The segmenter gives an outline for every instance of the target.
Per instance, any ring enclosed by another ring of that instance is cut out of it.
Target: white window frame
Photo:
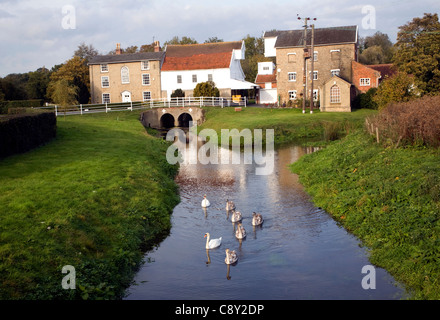
[[[330,103],[341,103],[341,92],[340,87],[336,84],[334,84],[330,89]],[[337,90],[337,94],[334,94],[333,89],[334,88],[338,89]]]
[[[143,101],[146,102],[144,101],[148,101],[152,100],[151,95],[151,91],[143,91],[142,98],[143,96]],[[146,98],[146,94],[149,95],[149,98]]]
[[[111,103],[110,94],[111,93],[102,93],[102,102],[103,104],[107,103]],[[108,96],[108,98],[106,97],[104,96]],[[106,101],[107,100],[109,101]]]
[[[108,68],[108,64],[101,64],[100,67],[101,73],[107,73],[109,72]]]
[[[331,69],[330,71],[332,76],[336,75],[339,76],[340,74],[340,69]]]
[[[315,102],[319,100],[319,89],[314,89],[313,92],[313,101]]]
[[[197,83],[197,74],[193,74],[192,77],[192,83]]]
[[[182,82],[182,75],[177,75],[177,79],[176,80],[178,84],[181,84]]]
[[[289,96],[289,100],[296,100],[297,98],[297,90],[289,90],[288,92]]]
[[[371,86],[371,78],[360,78],[360,86]]]
[[[213,81],[213,74],[208,74],[208,81],[214,82]]]
[[[313,71],[313,75],[312,73],[313,77],[313,80],[318,80],[318,71]]]
[[[150,61],[148,60],[145,60],[141,61],[141,70],[150,70]]]
[[[288,81],[291,82],[296,82],[297,80],[297,73],[295,72],[288,72]],[[292,79],[291,77],[292,75]]]
[[[313,59],[315,59],[312,61],[318,61],[318,51],[314,51],[313,55]]]
[[[143,86],[147,86],[151,85],[150,75],[149,73],[146,73],[142,74],[142,84]]]
[[[109,76],[101,76],[101,88],[109,88],[110,86]],[[106,86],[105,84],[106,82]]]
[[[124,84],[128,84],[130,83],[129,68],[127,66],[123,66],[122,68],[121,66],[121,83]],[[125,73],[124,71],[126,70],[126,74],[123,73]]]

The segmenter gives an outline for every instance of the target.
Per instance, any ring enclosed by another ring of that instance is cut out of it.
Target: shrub
[[[9,116],[6,120],[0,121],[0,158],[6,157],[10,155],[25,152],[42,144],[54,138],[56,134],[56,117],[54,113],[43,112],[45,113],[27,114]]]
[[[371,127],[378,128],[380,139],[386,143],[392,143],[397,146],[401,144],[410,144],[414,145],[419,144],[436,147],[440,147],[440,96],[425,96],[425,97],[406,102],[396,103],[392,103],[380,111],[378,115],[368,119],[370,133],[374,133]]]
[[[214,84],[211,80],[206,82],[198,83],[195,88],[193,93],[195,98],[196,97],[218,97],[220,96],[218,88],[215,87],[215,82]]]
[[[354,108],[359,109],[370,109],[377,110],[378,108],[378,104],[373,99],[377,91],[377,88],[370,88],[367,92],[357,95],[353,102]]]
[[[177,89],[171,94],[171,98],[180,97],[185,97],[185,94],[182,89]]]

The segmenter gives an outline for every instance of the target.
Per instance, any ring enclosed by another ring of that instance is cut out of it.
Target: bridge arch
[[[181,113],[178,117],[178,126],[181,127],[189,127],[189,122],[194,120],[193,119],[192,117],[189,113],[183,112],[185,113]]]
[[[175,120],[174,116],[168,113],[166,113],[162,115],[160,119],[160,127],[165,128],[171,128],[175,126]]]

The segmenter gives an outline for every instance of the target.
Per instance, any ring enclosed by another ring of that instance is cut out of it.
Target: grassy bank
[[[292,109],[282,108],[276,109],[252,107],[242,108],[242,111],[238,112],[233,108],[206,107],[206,121],[199,128],[200,130],[208,128],[213,129],[217,132],[219,140],[221,139],[221,129],[237,129],[240,131],[244,129],[274,129],[275,133],[275,145],[279,146],[287,143],[310,144],[321,145],[344,136],[349,132],[355,129],[363,126],[366,117],[375,114],[376,111],[366,109],[356,110],[350,113],[322,113],[317,110],[312,114],[309,113],[303,114],[301,109]]]
[[[334,142],[321,151],[305,156],[292,165],[292,170],[300,175],[300,180],[312,196],[316,205],[326,210],[347,229],[361,239],[371,252],[370,262],[388,270],[395,278],[408,286],[415,299],[440,299],[440,172],[439,150],[425,147],[386,148],[375,143],[371,137],[360,130],[339,141]]]
[[[141,247],[145,249],[154,244],[158,237],[170,231],[170,213],[178,201],[176,185],[173,180],[177,168],[166,163],[165,154],[168,143],[148,136],[138,120],[138,114],[129,112],[116,113],[61,117],[57,119],[58,130],[56,139],[44,146],[24,154],[10,157],[0,161],[0,299],[117,298],[123,293],[123,289],[132,279],[133,271],[142,259]],[[72,265],[76,271],[76,290],[62,290],[61,282],[65,275],[61,272],[63,265]]]

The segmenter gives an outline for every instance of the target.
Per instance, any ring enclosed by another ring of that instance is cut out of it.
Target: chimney
[[[121,48],[120,43],[117,43],[116,46],[116,54],[119,55],[121,54]]]
[[[160,52],[160,45],[159,41],[155,41],[154,44],[154,52]]]

